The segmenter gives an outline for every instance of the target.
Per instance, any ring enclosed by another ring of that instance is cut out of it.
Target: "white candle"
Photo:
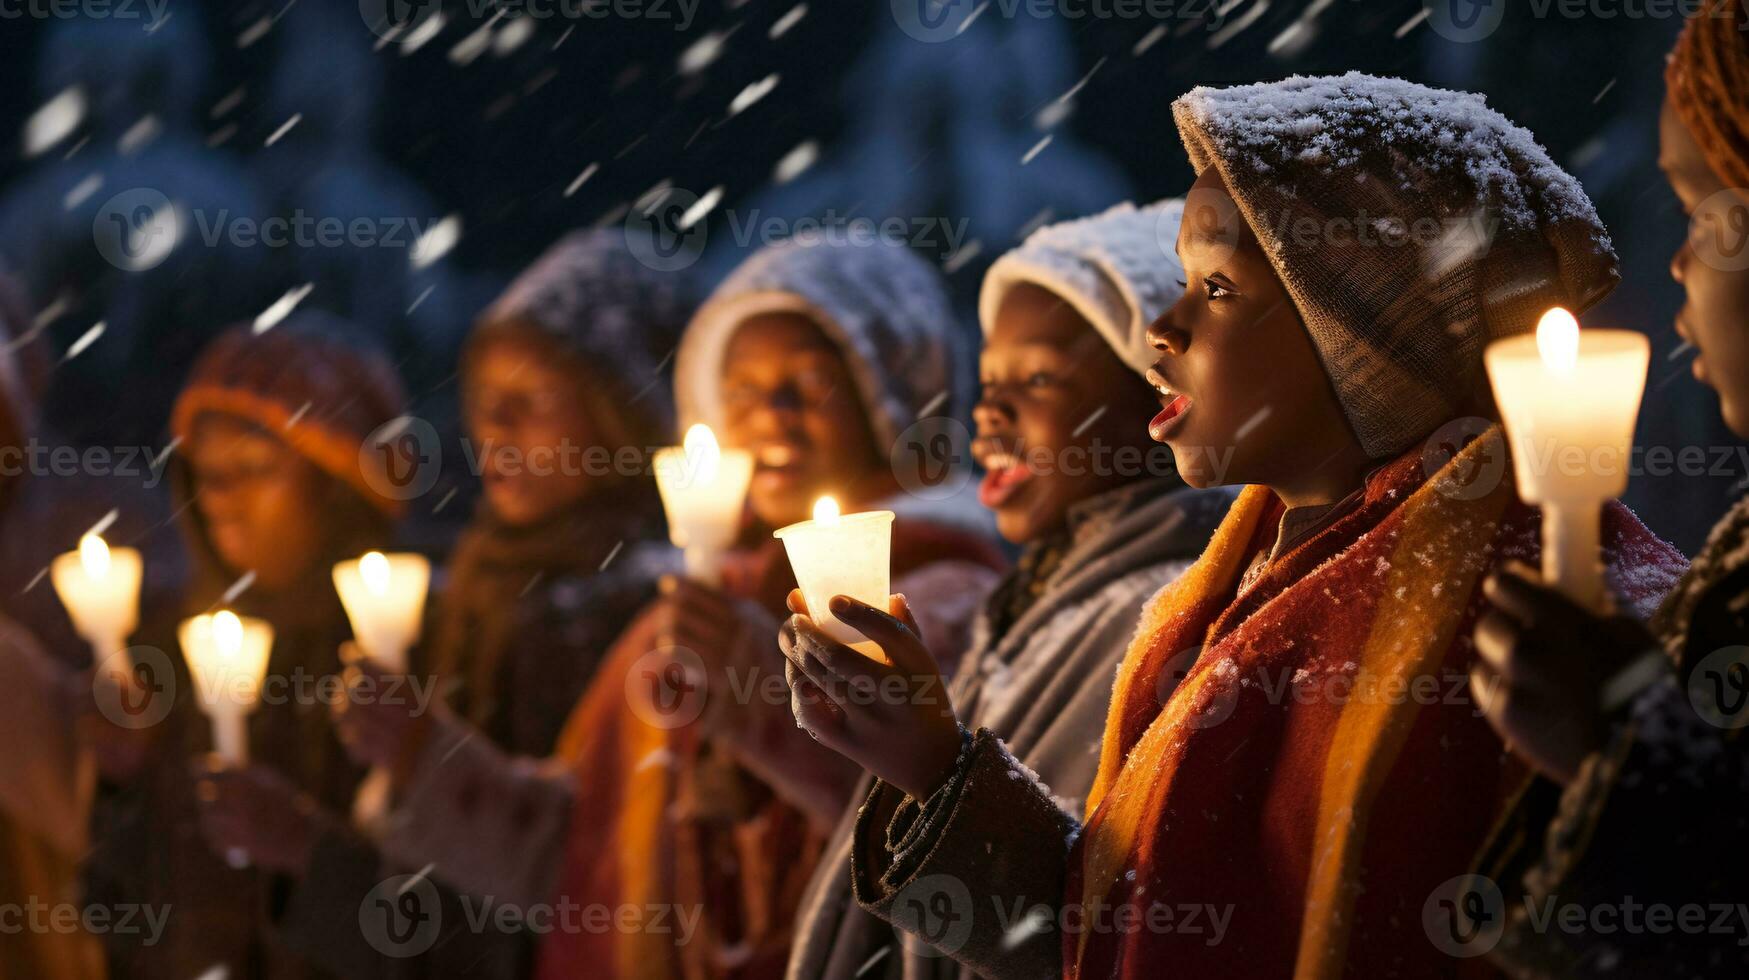
[[[734,542],[741,525],[745,499],[753,470],[753,455],[745,450],[721,449],[710,427],[697,423],[689,428],[681,446],[662,449],[655,454],[653,465],[673,544],[683,549],[687,576],[713,585],[720,581],[722,556]]]
[[[878,645],[831,614],[828,601],[836,595],[845,595],[881,610],[886,611],[890,586],[891,527],[895,516],[891,510],[841,515],[836,501],[828,495],[815,503],[813,520],[792,524],[776,531],[774,536],[782,541],[812,618],[827,634],[877,661],[891,663]]]
[[[143,568],[140,552],[131,548],[110,548],[98,534],[87,533],[81,538],[78,550],[58,555],[51,564],[50,574],[54,589],[67,609],[77,633],[91,645],[94,660],[100,663],[111,654],[126,647],[126,638],[137,627],[139,597]]]
[[[273,629],[266,621],[238,616],[227,609],[186,619],[179,625],[178,638],[196,686],[196,698],[211,724],[213,751],[233,767],[243,765],[248,761],[247,717],[255,710],[266,673],[273,639]],[[225,855],[230,866],[238,869],[248,866],[248,855],[234,848]]]
[[[1497,341],[1487,348],[1484,359],[1511,443],[1519,494],[1526,502],[1540,505],[1543,513],[1543,572],[1546,580],[1577,603],[1600,612],[1608,605],[1601,564],[1601,511],[1604,503],[1625,492],[1636,417],[1644,390],[1649,360],[1649,343],[1643,334],[1622,330],[1581,329],[1569,311],[1555,307],[1543,317],[1535,334]]]
[[[386,554],[372,551],[354,560],[340,562],[332,569],[333,579],[357,641],[363,652],[391,673],[407,673],[407,652],[419,638],[430,576],[429,562],[423,556],[406,553]]]

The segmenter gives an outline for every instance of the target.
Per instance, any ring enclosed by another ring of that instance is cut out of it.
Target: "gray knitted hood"
[[[666,422],[670,403],[666,362],[675,350],[684,324],[697,303],[693,279],[685,273],[654,270],[640,262],[626,244],[625,232],[617,228],[577,231],[559,240],[517,278],[483,314],[475,337],[491,333],[495,325],[515,322],[535,328],[584,361],[603,366],[598,378],[619,385],[625,394]]]
[[[900,245],[876,239],[867,243],[811,238],[787,240],[759,250],[730,274],[695,315],[680,344],[674,375],[682,426],[703,422],[720,429],[724,422],[720,385],[722,362],[734,330],[752,316],[786,311],[809,316],[843,353],[879,444],[889,446],[927,408],[940,415],[951,411],[954,370],[954,316],[940,277],[934,268]]]

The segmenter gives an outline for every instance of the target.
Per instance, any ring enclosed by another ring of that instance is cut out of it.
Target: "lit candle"
[[[140,552],[131,548],[110,549],[98,534],[88,533],[81,538],[78,550],[57,556],[51,564],[50,573],[54,589],[67,609],[77,633],[91,645],[94,658],[99,664],[108,656],[126,647],[126,638],[137,627],[139,596],[143,568]]]
[[[1543,520],[1543,575],[1547,581],[1581,606],[1600,611],[1607,607],[1600,548],[1602,506],[1626,490],[1635,422],[1644,389],[1649,361],[1649,343],[1644,335],[1626,330],[1582,330],[1570,312],[1556,307],[1543,316],[1535,334],[1496,341],[1485,350],[1486,365],[1511,443],[1519,493],[1526,502],[1541,505]]]
[[[815,503],[813,520],[793,524],[775,531],[775,537],[782,541],[812,618],[827,634],[877,661],[891,663],[878,645],[831,614],[828,603],[833,596],[846,595],[885,612],[889,598],[891,534],[894,512],[882,511],[840,515],[838,504],[828,495]]]
[[[362,652],[391,673],[405,673],[408,669],[407,652],[419,637],[430,576],[429,562],[423,556],[407,553],[386,554],[372,551],[354,560],[339,562],[332,570],[334,582]]]
[[[186,619],[179,625],[178,638],[195,684],[198,702],[211,723],[213,751],[233,767],[248,762],[246,718],[256,709],[266,672],[274,634],[266,621],[238,616],[227,609]],[[227,854],[227,862],[238,869],[248,865],[247,854],[234,850]]]
[[[680,447],[663,448],[655,454],[653,465],[673,544],[683,550],[687,576],[712,585],[720,581],[722,556],[733,543],[741,526],[744,503],[753,470],[753,455],[745,450],[722,450],[709,426],[697,423],[689,428]]]

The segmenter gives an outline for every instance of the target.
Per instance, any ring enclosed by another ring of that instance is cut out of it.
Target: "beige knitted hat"
[[[1543,312],[1559,304],[1578,314],[1604,297],[1620,278],[1611,241],[1579,183],[1555,164],[1530,134],[1487,106],[1481,95],[1438,90],[1399,80],[1351,73],[1339,77],[1301,78],[1222,89],[1197,88],[1173,103],[1175,120],[1195,171],[1217,168],[1304,320],[1354,432],[1369,455],[1386,458],[1409,448],[1452,417],[1483,382],[1481,352],[1490,340],[1532,330]]]

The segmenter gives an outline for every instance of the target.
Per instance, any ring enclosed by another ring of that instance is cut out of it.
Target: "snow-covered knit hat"
[[[1094,327],[1126,364],[1143,373],[1159,358],[1146,337],[1147,327],[1177,301],[1184,291],[1182,267],[1174,248],[1184,208],[1183,199],[1168,199],[1139,208],[1126,201],[1096,216],[1057,223],[1035,231],[1018,247],[1001,256],[986,273],[980,293],[979,310],[983,331],[988,335],[1003,299],[1016,284],[1029,283],[1045,288],[1065,300]]]
[[[1553,163],[1531,134],[1488,107],[1483,97],[1351,72],[1339,77],[1301,78],[1221,89],[1196,88],[1173,103],[1174,117],[1194,169],[1216,167],[1299,311],[1361,446],[1374,458],[1393,455],[1415,444],[1459,411],[1482,383],[1481,352],[1489,340],[1532,330],[1543,312],[1557,304],[1581,313],[1606,295],[1619,279],[1615,253],[1592,204],[1576,180]]]
[[[636,398],[666,419],[670,403],[665,366],[699,297],[692,277],[684,273],[654,270],[639,260],[627,244],[626,231],[618,228],[575,231],[558,241],[520,275],[481,316],[469,343],[485,340],[502,328],[531,327],[583,362],[601,366],[596,382],[621,386],[624,399]]]
[[[171,433],[179,441],[187,441],[202,414],[220,414],[250,422],[270,432],[324,472],[356,491],[370,505],[390,517],[399,516],[405,505],[378,489],[392,485],[381,470],[380,454],[360,452],[370,433],[404,413],[407,399],[398,374],[382,353],[357,344],[360,328],[318,310],[299,310],[265,333],[256,333],[250,324],[235,325],[214,339],[199,356],[172,410]]]
[[[695,315],[680,344],[675,367],[676,396],[683,426],[702,421],[720,430],[725,420],[720,389],[722,363],[735,330],[750,318],[768,313],[798,313],[812,320],[840,350],[855,381],[860,399],[879,444],[890,445],[929,406],[950,391],[954,376],[953,313],[939,272],[901,245],[877,238],[865,241],[811,236],[768,245],[747,259],[729,275]]]

